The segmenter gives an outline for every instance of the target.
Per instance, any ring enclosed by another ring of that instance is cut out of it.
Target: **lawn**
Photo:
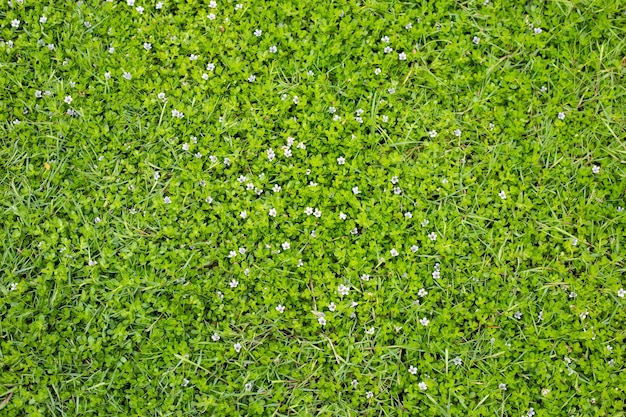
[[[0,19],[0,416],[41,416],[625,416],[626,401],[626,57],[626,4],[621,0],[469,1],[282,0],[278,1],[142,0],[1,0]]]

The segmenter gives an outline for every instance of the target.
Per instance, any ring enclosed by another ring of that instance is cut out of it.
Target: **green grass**
[[[626,9],[620,1],[440,1],[427,3],[394,1],[264,2],[249,3],[166,0],[163,4],[119,1],[48,2],[11,0],[0,8],[0,416],[223,416],[246,415],[289,416],[624,416],[626,331],[624,242],[626,215]]]

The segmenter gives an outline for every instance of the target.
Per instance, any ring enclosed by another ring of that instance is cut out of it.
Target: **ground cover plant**
[[[626,217],[626,5],[619,1],[268,1],[71,1],[9,0],[0,4],[0,416],[186,416],[285,415],[356,416],[624,416],[626,303],[624,248]]]

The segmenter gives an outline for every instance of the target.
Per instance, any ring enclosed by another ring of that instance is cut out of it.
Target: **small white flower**
[[[345,163],[345,159],[342,155],[342,157],[338,157],[337,159],[337,163],[340,165],[344,165]]]
[[[187,386],[190,381],[188,379],[184,378],[183,381],[183,383],[181,384],[183,387]]]
[[[396,184],[399,182],[398,176],[393,176],[391,179],[391,183],[395,185]]]
[[[356,227],[349,232],[353,235],[359,234],[358,233],[358,228]]]
[[[423,326],[429,326],[427,325],[431,322],[425,317],[421,319],[420,320],[420,324]]]
[[[409,368],[408,372],[412,374],[413,375],[415,375],[416,374],[418,370],[415,366],[411,365]]]
[[[351,384],[355,390],[357,388],[358,382],[356,379],[353,379],[351,382]]]
[[[373,335],[375,333],[375,329],[374,327],[370,327],[365,333],[369,335]]]
[[[236,288],[238,285],[239,284],[238,281],[237,281],[233,279],[233,280],[229,282],[230,289],[231,288]]]
[[[461,357],[458,356],[456,357],[452,360],[453,364],[457,365],[455,366],[460,366],[462,364],[462,360]]]
[[[100,217],[96,217],[95,219],[94,217],[94,221],[95,223],[99,223],[101,222],[101,218]]]
[[[299,99],[298,96],[294,96],[293,99],[293,103],[297,105],[299,103]]]
[[[542,33],[542,29],[538,27],[536,27],[535,29],[534,27],[534,32],[535,34],[539,34]]]
[[[381,39],[382,42],[384,43],[388,43],[390,42],[390,38],[387,36],[383,36]]]
[[[292,152],[291,149],[287,148],[285,148],[284,151],[284,156],[286,157],[290,157],[292,156]]]
[[[189,59],[192,61],[196,61],[199,57],[199,56],[195,54],[191,54]]]
[[[271,53],[275,53],[277,52],[277,48],[274,44],[273,46],[270,46],[269,51]]]
[[[333,120],[336,121],[340,121],[341,119],[342,118],[338,115],[336,113],[333,117]]]
[[[435,232],[431,232],[428,236],[431,241],[436,241],[437,237],[437,236]]]
[[[425,382],[421,382],[418,384],[418,388],[422,391],[426,391],[427,389],[427,384]]]
[[[227,157],[226,156],[223,160],[224,165],[226,166],[230,166],[231,162],[229,158]]]
[[[351,288],[342,284],[338,286],[338,291],[341,296],[344,296],[349,294],[350,289]]]
[[[54,50],[55,49],[55,45],[53,44],[48,44],[47,46],[50,51]]]
[[[247,81],[251,83],[255,81],[256,80],[256,76],[253,74],[249,76],[247,80]]]
[[[282,314],[285,310],[285,306],[280,304],[276,306],[275,310]]]
[[[165,196],[167,197],[164,197],[164,203],[166,204],[170,204],[171,202],[171,200],[169,196]]]
[[[135,0],[127,0],[127,5],[132,7],[133,5],[134,7],[135,1]]]
[[[596,165],[593,165],[592,170],[592,171],[594,174],[598,174],[600,171],[600,166]]]
[[[236,4],[235,6],[235,10],[238,10],[243,8],[243,5],[241,4]]]
[[[146,41],[143,45],[143,46],[146,51],[150,51],[148,50],[152,49],[152,44],[147,42]]]
[[[252,383],[249,382],[244,385],[244,390],[248,392],[251,391],[253,386]]]
[[[272,189],[272,191],[276,193],[281,191],[282,189],[281,185],[275,184]]]
[[[306,144],[305,146],[304,142],[300,142],[296,147],[300,149],[306,150],[304,149],[306,149]]]
[[[325,326],[327,322],[323,314],[321,314],[318,318],[318,323],[323,326]]]
[[[522,313],[519,311],[518,311],[514,313],[514,317],[518,320],[520,320],[522,316]]]
[[[254,35],[258,37],[260,37],[262,34],[262,30],[258,29],[257,28],[254,32]]]
[[[507,198],[506,194],[504,190],[501,190],[499,194],[499,197],[504,200],[505,199]]]
[[[245,210],[240,212],[240,216],[243,220],[244,219],[247,217],[247,213]]]
[[[141,6],[137,6],[139,7],[136,7],[136,11],[140,14],[143,14],[144,10],[145,9]]]
[[[365,281],[369,281],[370,279],[370,275],[368,274],[362,274],[361,277],[361,279]]]
[[[428,135],[432,138],[436,137],[437,136],[437,132],[436,130],[432,130],[428,132]]]
[[[14,282],[12,283],[10,283],[8,287],[9,289],[9,291],[13,291],[17,289],[18,284]]]
[[[419,297],[423,297],[427,295],[429,293],[423,288],[418,291],[418,295]]]
[[[269,215],[273,217],[276,217],[277,213],[277,210],[275,208],[271,208],[269,211]]]
[[[502,383],[500,383],[498,387],[500,390],[505,391],[507,390],[506,384]]]
[[[626,296],[626,290],[624,288],[620,288],[617,292],[618,297],[623,298]]]
[[[472,42],[476,45],[478,45],[480,41],[480,38],[476,36],[472,39]]]
[[[11,26],[14,28],[19,28],[20,22],[21,21],[17,19],[13,19],[11,22]]]
[[[412,23],[407,23],[409,24],[405,25],[405,29],[409,30],[413,27]]]
[[[384,53],[386,53],[387,54],[392,52],[393,50],[394,49],[389,46],[386,46],[384,49]]]
[[[213,341],[217,341],[220,340],[220,337],[218,333],[216,331],[211,337],[211,338]]]
[[[216,19],[216,15],[213,13],[211,13],[207,15],[207,18],[210,20],[214,20]]]
[[[545,85],[541,87],[540,90],[543,94],[544,93],[547,91],[547,87]]]
[[[382,72],[381,68],[376,68],[374,71],[375,74],[378,75]]]
[[[388,121],[388,116],[384,115],[382,117],[382,121],[385,123],[389,122]]]
[[[404,217],[408,219],[411,219],[412,217],[412,213],[410,212],[406,212],[405,214],[404,212]]]
[[[234,344],[234,348],[237,353],[239,353],[242,347],[241,343],[238,342]]]
[[[347,215],[345,213],[341,212],[340,211],[339,217],[341,220],[345,220],[347,219]]]
[[[372,391],[368,391],[366,394],[366,398],[369,399],[373,398],[374,395]]]
[[[565,113],[563,112],[559,112],[557,116],[559,120],[564,120],[565,118]]]
[[[336,310],[336,306],[334,302],[331,302],[328,306],[329,311],[334,312]]]
[[[158,2],[155,7],[158,10],[162,9],[163,5],[163,3],[162,2]]]
[[[188,143],[184,143],[182,146],[182,148],[184,151],[188,151],[190,147]]]
[[[306,207],[304,211],[306,215],[309,215],[313,214],[314,209],[311,207]]]
[[[290,244],[289,242],[285,242],[281,245],[283,249],[283,250],[287,250],[290,249]]]
[[[95,266],[97,263],[97,261],[91,260],[89,260],[88,263],[89,266]]]
[[[237,256],[237,252],[233,250],[232,249],[229,253],[228,257],[231,258],[235,257]]]
[[[406,60],[407,58],[407,56],[405,52],[403,52],[399,54],[399,60]]]
[[[356,195],[358,195],[360,192],[358,188],[358,186],[356,186],[352,188],[353,193]]]
[[[206,69],[209,71],[213,71],[215,68],[215,64],[211,63],[208,63]]]
[[[318,218],[320,218],[322,214],[322,212],[318,209],[316,208],[314,212],[313,213],[314,216]]]
[[[461,130],[457,129],[455,129],[454,132],[453,132],[456,137],[460,137],[462,133]]]
[[[243,255],[244,254],[246,253],[246,248],[241,247],[241,248],[238,249],[239,253]]]
[[[64,102],[68,104],[72,104],[71,103],[73,100],[71,96],[69,95],[65,97]]]
[[[399,252],[394,248],[393,247],[390,251],[391,256],[395,257],[399,255]]]
[[[410,248],[410,250],[414,253],[418,251],[419,249],[420,248],[416,245],[412,245]]]
[[[297,267],[299,268],[305,265],[304,264],[304,263],[302,259],[299,259],[298,262]]]
[[[620,212],[624,211],[624,207],[620,206],[618,206],[616,210],[618,211],[616,212]]]
[[[127,80],[130,80],[132,78],[132,74],[131,76],[130,72],[124,72],[123,77],[124,78]]]

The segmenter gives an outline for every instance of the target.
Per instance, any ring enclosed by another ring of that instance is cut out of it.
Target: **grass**
[[[619,1],[484,2],[443,0],[428,5],[401,1],[216,3],[169,0],[161,4],[136,1],[12,2],[0,6],[0,279],[0,415],[57,416],[92,415],[159,416],[233,415],[500,416],[624,415],[624,275],[626,124],[625,120],[626,14]]]

